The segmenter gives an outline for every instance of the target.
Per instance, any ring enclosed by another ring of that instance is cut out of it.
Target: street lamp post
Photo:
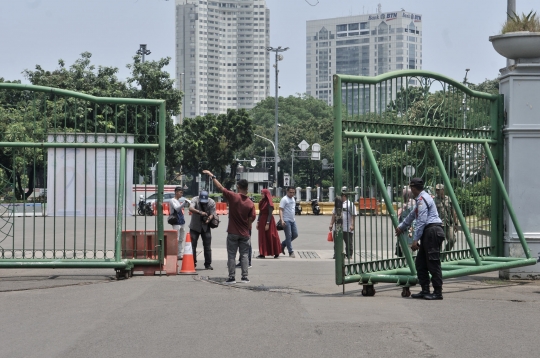
[[[277,195],[278,179],[278,118],[278,90],[279,86],[278,81],[278,76],[279,72],[278,67],[278,62],[283,59],[283,56],[278,53],[286,51],[290,48],[289,47],[283,48],[280,46],[276,48],[268,47],[265,49],[269,52],[275,52],[275,65],[274,63],[275,71],[275,179],[275,195]]]
[[[150,55],[151,53],[151,51],[147,49],[147,45],[145,44],[140,44],[140,49],[136,53],[142,56],[142,63],[146,62],[145,61],[145,55]]]
[[[274,150],[275,156],[275,160],[278,160],[277,159],[277,147],[275,143],[269,139],[260,135],[253,133],[256,136],[265,140],[269,141],[272,145]],[[275,179],[277,183],[277,161],[275,161],[274,165],[275,169]],[[277,196],[277,189],[275,195],[276,194]],[[277,184],[276,187],[277,188]]]

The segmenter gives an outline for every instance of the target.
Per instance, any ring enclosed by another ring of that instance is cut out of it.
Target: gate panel
[[[434,197],[447,234],[441,255],[443,263],[443,277],[455,277],[461,275],[500,269],[501,265],[534,265],[524,238],[522,242],[526,258],[519,261],[508,258],[500,258],[503,234],[502,227],[502,202],[504,197],[508,210],[512,210],[499,174],[502,170],[502,124],[500,112],[500,96],[473,91],[453,80],[432,72],[411,70],[395,72],[372,78],[336,75],[334,79],[335,147],[335,162],[344,164],[335,166],[335,188],[342,188],[355,198],[359,209],[354,238],[352,255],[343,255],[343,240],[336,239],[336,284],[361,281],[362,283],[393,282],[406,286],[417,283],[413,254],[409,247],[412,242],[412,232],[396,239],[394,231],[400,220],[401,212],[411,210],[414,204],[409,195],[408,182],[411,177],[422,177],[425,183],[425,190]],[[376,209],[368,208],[366,202],[376,202]]]
[[[4,127],[0,135],[0,188],[3,199],[0,203],[0,267],[111,267],[119,269],[131,269],[136,261],[122,258],[122,230],[157,231],[160,241],[147,257],[139,260],[147,264],[159,264],[163,262],[163,221],[161,215],[148,217],[136,215],[138,198],[132,188],[142,180],[149,184],[152,179],[151,166],[157,162],[158,203],[163,199],[165,108],[164,101],[93,97],[85,94],[56,89],[7,83],[0,83],[0,125]]]

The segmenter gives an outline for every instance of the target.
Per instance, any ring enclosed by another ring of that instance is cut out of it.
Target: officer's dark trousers
[[[445,238],[444,230],[441,225],[431,224],[425,228],[421,238],[421,242],[415,263],[418,277],[421,287],[428,287],[430,282],[429,278],[429,274],[431,274],[432,278],[431,280],[433,287],[442,287],[442,275],[440,257],[441,245]]]

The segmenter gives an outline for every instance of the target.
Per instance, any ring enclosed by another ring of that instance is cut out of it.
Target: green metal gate
[[[408,287],[417,283],[413,254],[409,248],[411,241],[407,232],[395,238],[394,230],[398,223],[398,210],[407,209],[406,191],[410,177],[422,177],[429,193],[437,197],[435,188],[444,186],[444,194],[439,190],[441,206],[449,218],[444,227],[455,235],[455,245],[443,244],[442,260],[443,278],[448,278],[535,264],[511,205],[502,180],[503,164],[503,108],[502,95],[477,92],[456,81],[436,73],[418,70],[404,70],[373,77],[334,75],[333,85],[335,169],[334,185],[338,192],[341,188],[355,196],[360,215],[356,219],[352,255],[347,257],[343,253],[342,227],[339,225],[335,246],[336,284],[356,282],[366,285],[363,294],[374,295],[373,283],[390,282],[404,287],[403,296],[410,294]],[[503,225],[502,216],[504,206],[510,215],[523,247],[524,258],[503,257]],[[336,209],[341,211],[341,206],[336,199]]]
[[[75,92],[45,87],[0,82],[0,207],[0,268],[32,267],[36,268],[113,268],[127,278],[134,265],[159,265],[163,263],[163,226],[161,201],[163,197],[165,149],[165,101],[145,99],[103,98]],[[150,168],[157,161],[158,216],[136,216],[137,199],[133,184],[148,183],[151,177]],[[153,232],[157,238],[154,246],[146,248],[142,254],[134,255],[124,247],[141,246],[123,241],[122,231],[135,231],[140,233]]]

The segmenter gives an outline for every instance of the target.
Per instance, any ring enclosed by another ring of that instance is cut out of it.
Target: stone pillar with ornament
[[[540,222],[536,204],[540,202],[540,166],[535,161],[536,153],[540,153],[540,32],[514,32],[490,37],[493,46],[498,53],[514,62],[508,61],[510,65],[500,70],[499,92],[504,95],[505,124],[503,128],[504,142],[504,176],[505,186],[525,237],[530,248],[532,257],[537,257],[540,262]],[[504,255],[510,257],[525,257],[517,233],[507,211],[504,212]],[[500,271],[500,277],[510,279],[520,279],[525,278],[540,279],[540,263],[533,266],[527,266]]]

